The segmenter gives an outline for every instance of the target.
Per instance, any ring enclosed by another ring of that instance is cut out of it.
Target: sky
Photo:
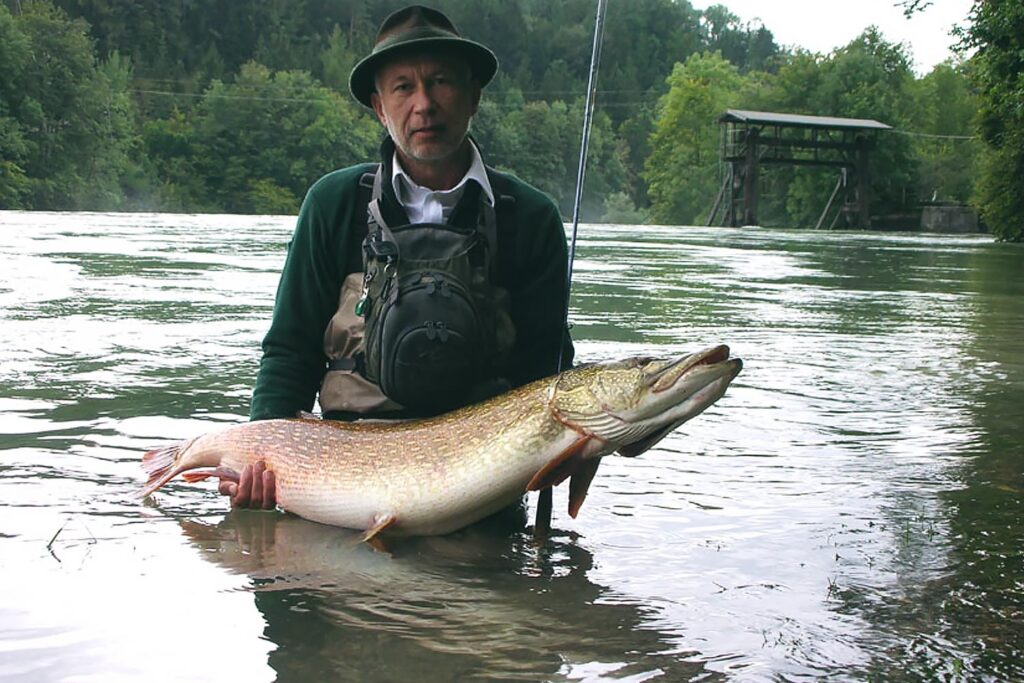
[[[872,24],[877,26],[888,42],[905,43],[909,46],[915,72],[923,76],[935,65],[952,56],[949,46],[956,42],[949,32],[955,24],[965,25],[973,0],[933,0],[932,5],[908,20],[895,0],[690,0],[695,9],[703,9],[715,4],[723,4],[744,23],[758,18],[772,32],[779,46],[796,46],[824,54],[847,44]]]

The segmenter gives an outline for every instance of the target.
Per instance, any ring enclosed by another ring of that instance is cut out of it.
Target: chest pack
[[[362,373],[392,401],[419,413],[437,413],[471,401],[476,388],[485,383],[512,345],[514,333],[508,313],[507,293],[496,285],[497,224],[495,210],[481,197],[476,225],[427,224],[387,225],[380,208],[382,172],[374,174],[372,195],[368,205],[367,235],[362,244],[364,268],[361,291],[353,311],[365,321]]]

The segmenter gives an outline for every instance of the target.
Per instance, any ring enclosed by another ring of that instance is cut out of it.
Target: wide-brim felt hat
[[[490,82],[497,70],[498,62],[494,53],[482,44],[463,38],[449,19],[439,11],[419,5],[413,5],[392,13],[380,26],[371,53],[356,64],[350,75],[349,82],[350,89],[356,100],[368,107],[372,107],[370,95],[376,90],[375,75],[378,68],[389,59],[404,53],[436,50],[442,53],[455,54],[464,58],[481,87]]]

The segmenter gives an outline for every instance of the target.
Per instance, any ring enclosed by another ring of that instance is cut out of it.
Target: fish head
[[[552,409],[559,420],[580,432],[600,439],[622,455],[632,457],[641,454],[682,424],[700,413],[719,399],[742,368],[742,360],[729,357],[729,347],[721,345],[696,353],[669,359],[638,357],[615,362],[582,366],[559,376],[551,401]]]

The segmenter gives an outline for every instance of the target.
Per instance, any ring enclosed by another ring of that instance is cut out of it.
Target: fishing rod
[[[571,294],[573,270],[579,223],[579,218],[595,100],[598,69],[604,29],[604,22],[607,0],[597,0],[594,35],[583,121],[580,151],[574,200],[571,236],[568,256],[564,329],[568,329],[568,312]],[[540,490],[534,528],[534,538],[540,540],[547,537],[550,528],[552,501],[552,487]],[[563,335],[558,349],[557,370],[562,371],[562,360],[566,335]]]
[[[583,189],[595,101],[598,70],[604,27],[604,16],[608,0],[598,0],[594,37],[583,125],[574,202],[572,230],[568,259],[567,278],[567,311],[572,282],[572,277]],[[561,354],[559,360],[559,370],[561,363]]]

